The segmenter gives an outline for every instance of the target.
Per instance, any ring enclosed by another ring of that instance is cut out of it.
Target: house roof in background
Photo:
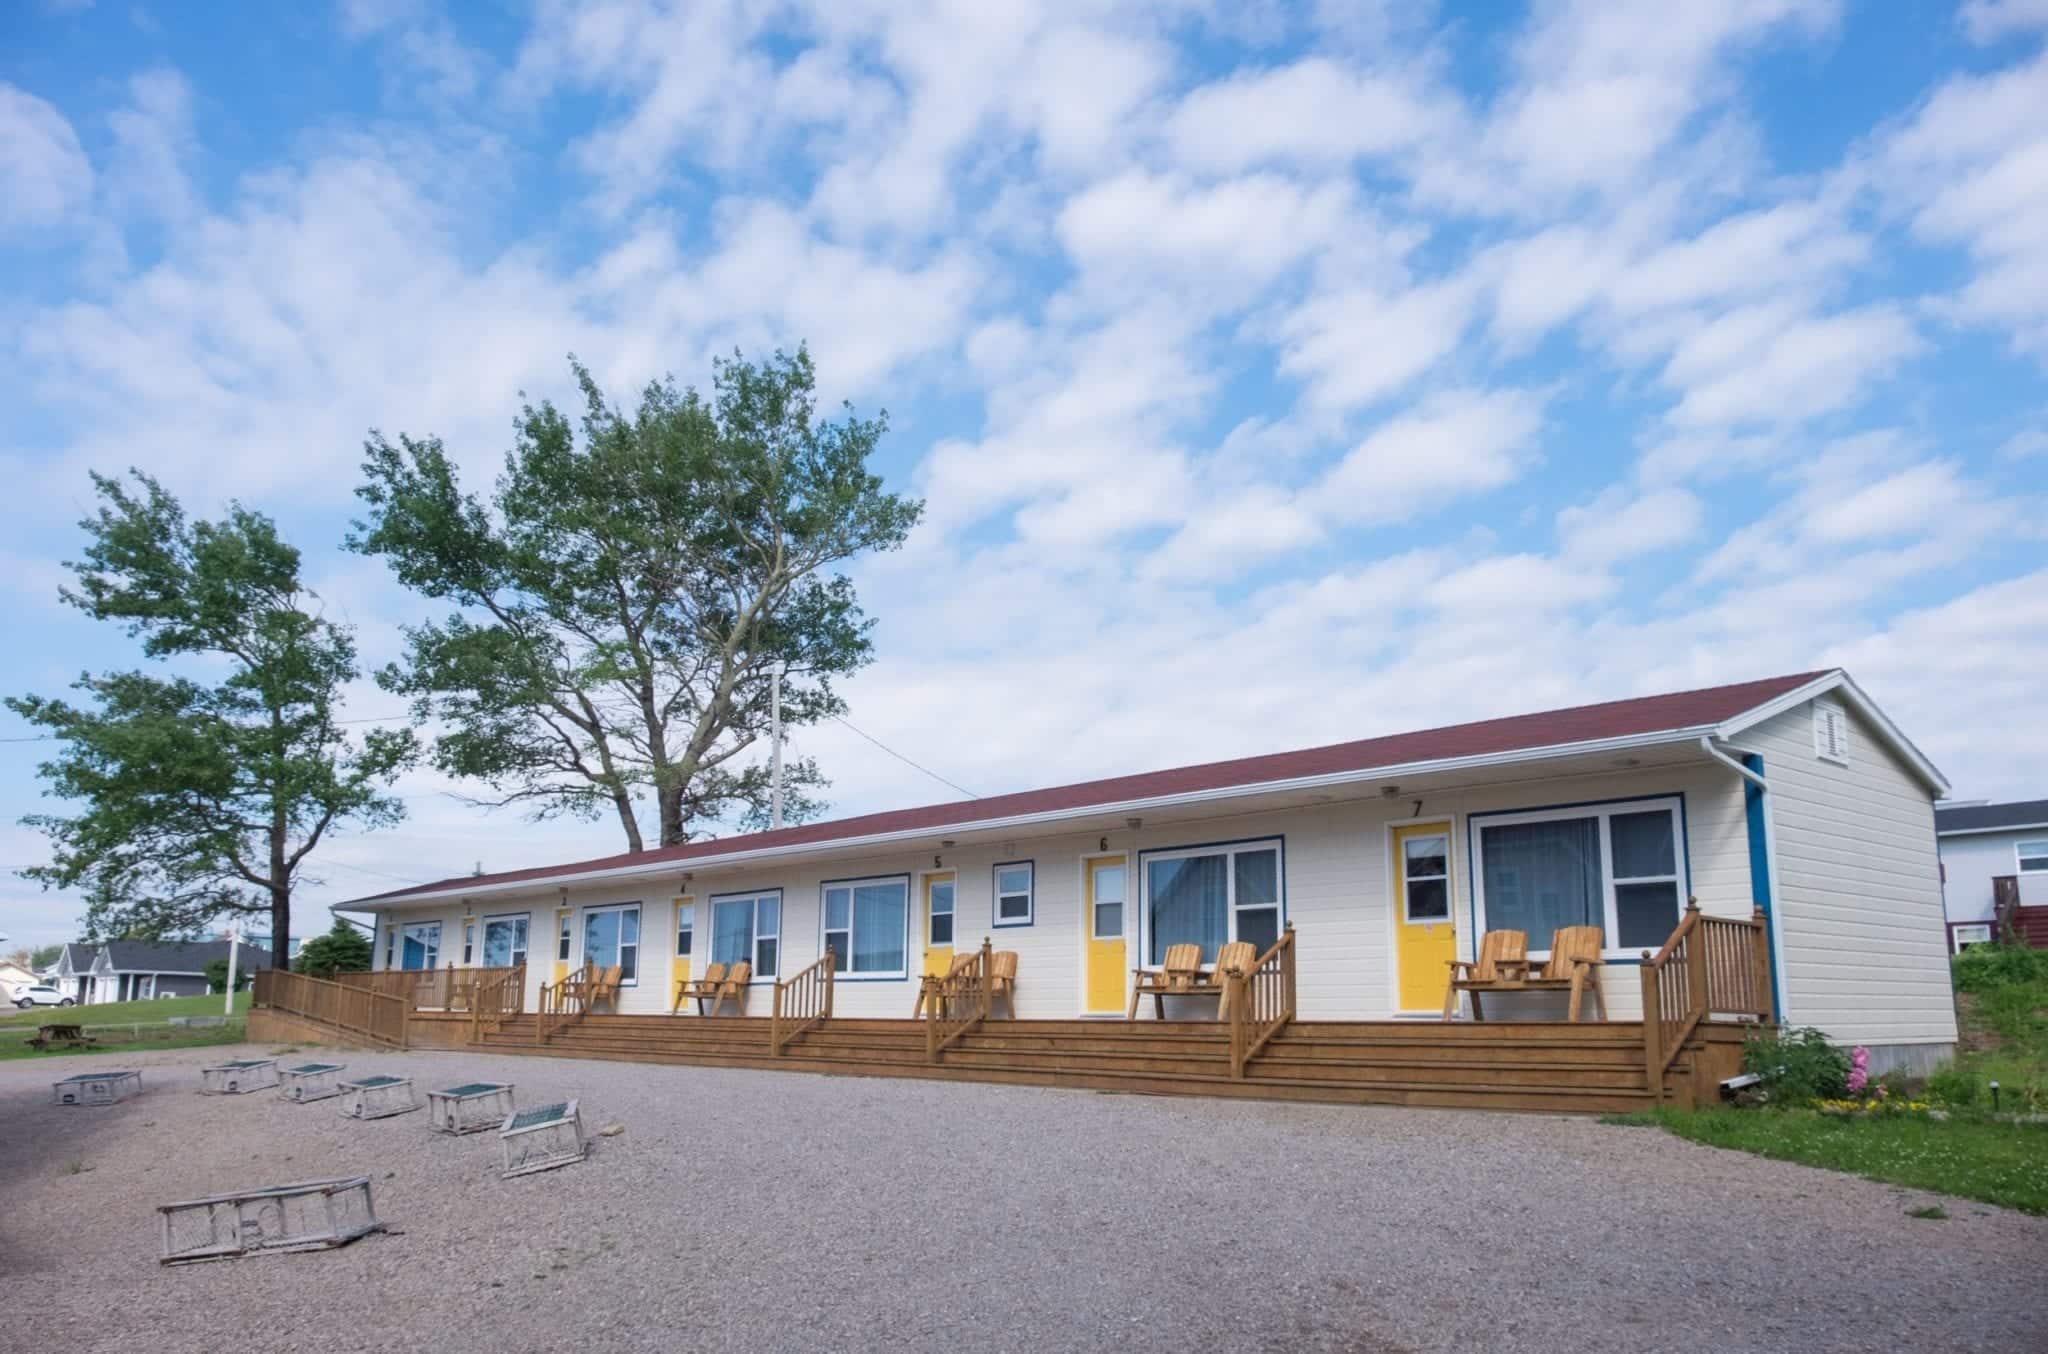
[[[223,940],[168,942],[113,940],[102,946],[111,971],[118,972],[171,973],[201,974],[209,962],[228,959],[230,942]],[[268,952],[246,944],[240,948],[239,963],[250,970],[269,966]]]
[[[1642,743],[1701,736],[1812,689],[1814,693],[1848,683],[1840,670],[1822,670],[1721,686],[1621,700],[1366,739],[1296,751],[1235,759],[976,799],[954,801],[527,869],[454,877],[351,900],[336,907],[355,910],[413,899],[620,871],[637,872],[677,864],[954,828],[962,829],[1185,797],[1194,798],[1327,777],[1355,776],[1435,766],[1504,763],[1545,755],[1568,755],[1612,743]]]
[[[1996,804],[1985,804],[1936,808],[1937,835],[1957,835],[2034,828],[2048,828],[2048,798]]]
[[[59,960],[60,965],[68,960],[72,973],[81,973],[90,969],[96,957],[98,949],[98,945],[78,942],[65,943],[64,951]]]

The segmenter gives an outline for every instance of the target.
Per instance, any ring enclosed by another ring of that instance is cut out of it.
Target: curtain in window
[[[1202,961],[1212,963],[1228,937],[1228,856],[1216,855],[1148,861],[1147,875],[1150,922],[1150,964],[1162,964],[1168,946],[1191,942],[1202,946]]]
[[[752,898],[713,904],[713,938],[712,961],[727,965],[739,962],[750,961],[753,937],[754,904]]]
[[[903,972],[905,968],[904,936],[907,889],[902,883],[857,886],[853,891],[853,972],[888,973]]]
[[[1553,931],[1563,926],[1603,924],[1605,908],[1598,818],[1487,826],[1482,831],[1482,871],[1487,928],[1525,930],[1531,950],[1548,948]]]

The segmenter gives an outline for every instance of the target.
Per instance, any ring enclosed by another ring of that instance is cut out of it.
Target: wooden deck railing
[[[986,939],[972,961],[947,977],[936,998],[927,1004],[926,1013],[927,1061],[935,1064],[947,1048],[978,1026],[988,1017],[992,1002],[992,943]]]
[[[770,1027],[771,1057],[781,1057],[787,1045],[806,1031],[818,1026],[831,1016],[833,1001],[835,952],[828,946],[822,958],[802,971],[775,984]]]
[[[459,967],[452,964],[440,968],[424,970],[386,970],[334,974],[334,982],[401,997],[406,1000],[412,1010],[467,1011],[478,984],[520,970],[509,967]]]
[[[543,1044],[562,1028],[588,1014],[589,998],[596,974],[593,964],[587,963],[569,974],[558,984],[541,984],[536,1005],[536,1044]]]
[[[1230,1036],[1231,1076],[1242,1081],[1247,1064],[1297,1015],[1294,933],[1290,923],[1278,941],[1262,956],[1249,972],[1234,970],[1223,974]]]
[[[500,1029],[506,1020],[522,1012],[526,970],[522,966],[477,970],[480,975],[473,988],[469,1007],[471,1018],[470,1043],[480,1042],[483,1037]]]
[[[257,972],[252,986],[252,1004],[328,1025],[370,1041],[401,1049],[407,1047],[409,1007],[404,998],[371,989],[268,968]]]
[[[1662,1100],[1665,1076],[1700,1023],[1718,1017],[1769,1021],[1774,1013],[1768,962],[1767,923],[1761,909],[1743,919],[1708,916],[1700,911],[1696,901],[1689,898],[1682,922],[1657,953],[1644,952],[1641,972],[1646,1079],[1653,1096]]]

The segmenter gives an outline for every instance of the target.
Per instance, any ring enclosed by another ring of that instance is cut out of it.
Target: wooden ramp
[[[1405,1105],[1578,1113],[1630,1111],[1655,1103],[1646,1074],[1644,1033],[1640,1022],[1555,1023],[1291,1022],[1251,1061],[1242,1080],[1231,1077],[1228,1028],[1212,1021],[984,1021],[931,1062],[922,1021],[829,1018],[772,1054],[767,1018],[592,1015],[537,1038],[533,1015],[519,1015],[480,1039],[475,1047],[501,1053],[837,1074],[986,1082],[1161,1095],[1198,1095],[1345,1104]],[[1703,1029],[1665,1074],[1665,1094],[1687,1100],[1706,1074],[1727,1075],[1729,1049],[1739,1054],[1739,1028]]]

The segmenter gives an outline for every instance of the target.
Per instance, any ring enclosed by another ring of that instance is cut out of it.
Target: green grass
[[[1906,1114],[1850,1118],[1797,1109],[1767,1110],[1713,1108],[1689,1111],[1660,1109],[1644,1117],[1678,1135],[1699,1143],[1856,1174],[1885,1182],[1958,1196],[2048,1216],[2048,1126],[1959,1116],[1941,1120]]]
[[[103,1042],[90,1049],[36,1051],[27,1045],[27,1035],[10,1030],[0,1040],[0,1060],[45,1059],[53,1061],[134,1052],[144,1052],[241,1043],[246,1037],[245,1022],[238,1021],[221,1028],[187,1030],[158,1027],[158,1037],[139,1039],[118,1039],[101,1036]],[[67,1068],[65,1076],[79,1069]]]
[[[11,1007],[0,1008],[0,1028],[15,1026],[33,1027],[47,1023],[112,1024],[161,1021],[173,1016],[220,1015],[223,1010],[223,995],[216,994],[69,1007],[38,1007],[24,1012]],[[235,996],[235,1015],[246,1015],[251,994],[244,990]]]

